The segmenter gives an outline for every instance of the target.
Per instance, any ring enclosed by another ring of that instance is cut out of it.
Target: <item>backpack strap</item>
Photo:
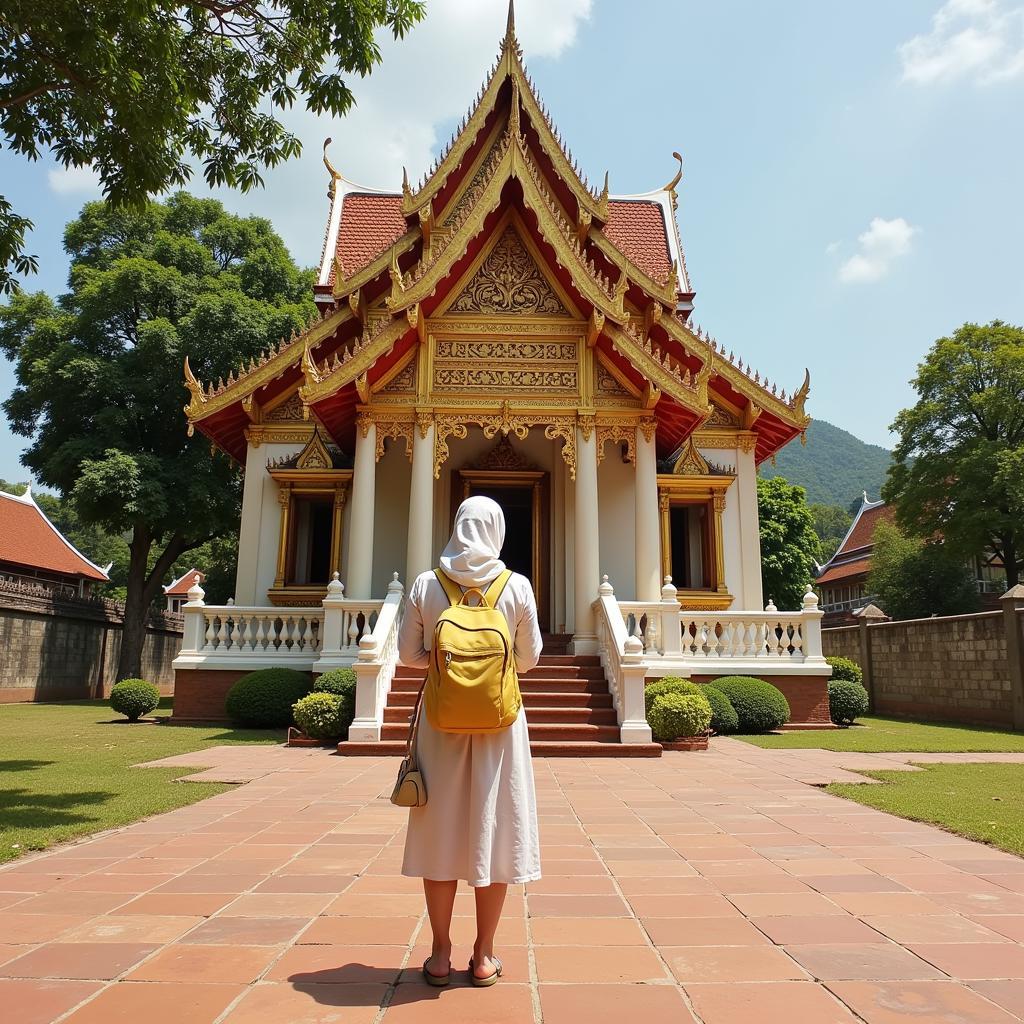
[[[456,606],[460,604],[463,598],[463,593],[461,588],[440,568],[435,568],[434,571],[435,576],[442,587],[451,606]]]
[[[512,570],[506,569],[489,585],[484,595],[484,599],[489,607],[495,608],[497,603],[510,579],[513,574]]]

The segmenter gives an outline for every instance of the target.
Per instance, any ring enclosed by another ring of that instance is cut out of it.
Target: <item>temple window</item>
[[[331,495],[296,496],[293,503],[292,516],[290,572],[286,573],[285,585],[325,584],[329,581],[332,570],[331,560],[333,512],[334,503]]]

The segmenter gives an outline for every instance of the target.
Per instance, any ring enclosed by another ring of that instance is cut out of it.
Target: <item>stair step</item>
[[[527,677],[519,680],[521,693],[540,692],[590,693],[594,694],[607,693],[607,685],[604,680],[584,679],[556,679]],[[417,693],[423,681],[421,677],[417,679],[393,679],[391,693]]]
[[[535,722],[531,721],[529,725],[530,740],[604,742],[619,743],[619,726],[615,724],[592,724],[553,722]],[[408,720],[400,722],[385,722],[382,727],[381,738],[387,740],[405,741],[408,737],[409,725]]]
[[[584,679],[603,682],[605,678],[603,669],[599,666],[553,665],[540,665],[519,676],[520,680],[551,679]],[[398,667],[393,678],[395,682],[415,682],[417,686],[421,683],[425,675],[425,670]]]
[[[548,708],[552,707],[601,709],[613,707],[611,695],[607,692],[589,693],[585,692],[577,693],[550,691],[536,691],[528,690],[523,692],[524,706],[528,708]],[[392,708],[402,708],[410,710],[415,706],[417,691],[397,691],[393,689],[388,696],[387,707]]]
[[[662,757],[662,748],[660,744],[629,744],[598,742],[566,742],[531,739],[531,753],[537,757]],[[374,743],[358,743],[345,741],[338,744],[338,754],[348,756],[404,756],[405,742],[391,740]]]
[[[555,707],[528,707],[530,727],[535,723],[574,725],[616,725],[616,714],[613,708]],[[384,722],[388,724],[408,724],[412,709],[408,706],[389,706],[384,710]]]

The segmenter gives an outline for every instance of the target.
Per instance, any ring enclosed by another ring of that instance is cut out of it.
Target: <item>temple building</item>
[[[315,298],[320,314],[307,328],[214,385],[202,383],[204,353],[192,353],[185,367],[188,425],[245,468],[235,606],[265,616],[232,646],[240,612],[222,622],[207,609],[202,638],[186,639],[178,671],[239,668],[260,650],[268,661],[266,633],[290,615],[320,666],[346,658],[344,641],[357,638],[359,663],[386,659],[381,610],[400,585],[435,565],[459,502],[469,494],[491,495],[507,516],[506,562],[532,580],[551,650],[612,660],[601,598],[611,592],[621,608],[617,654],[674,659],[681,674],[713,646],[735,672],[762,653],[757,642],[725,652],[720,617],[763,612],[756,485],[757,465],[806,431],[809,376],[801,370],[791,391],[770,382],[693,322],[694,297],[676,219],[682,165],[664,186],[640,195],[611,195],[607,176],[594,188],[575,164],[525,69],[511,13],[496,63],[453,139],[422,181],[389,192],[355,185],[335,169],[325,150],[330,206]],[[776,649],[776,662],[823,691],[827,666],[803,644]],[[322,611],[345,602],[364,602],[369,617],[349,616],[340,648]],[[359,736],[374,734],[367,716],[382,714],[380,694],[356,713]],[[672,609],[672,637],[657,628],[654,607]],[[378,685],[386,697],[391,670],[380,669]]]

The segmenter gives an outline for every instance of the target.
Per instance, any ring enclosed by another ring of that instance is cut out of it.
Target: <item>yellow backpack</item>
[[[495,606],[512,573],[505,569],[484,592],[474,587],[465,592],[439,568],[434,573],[451,603],[436,622],[424,696],[428,720],[436,730],[454,733],[492,733],[506,728],[515,721],[522,703],[511,637],[505,615]],[[477,604],[468,603],[475,596]]]

